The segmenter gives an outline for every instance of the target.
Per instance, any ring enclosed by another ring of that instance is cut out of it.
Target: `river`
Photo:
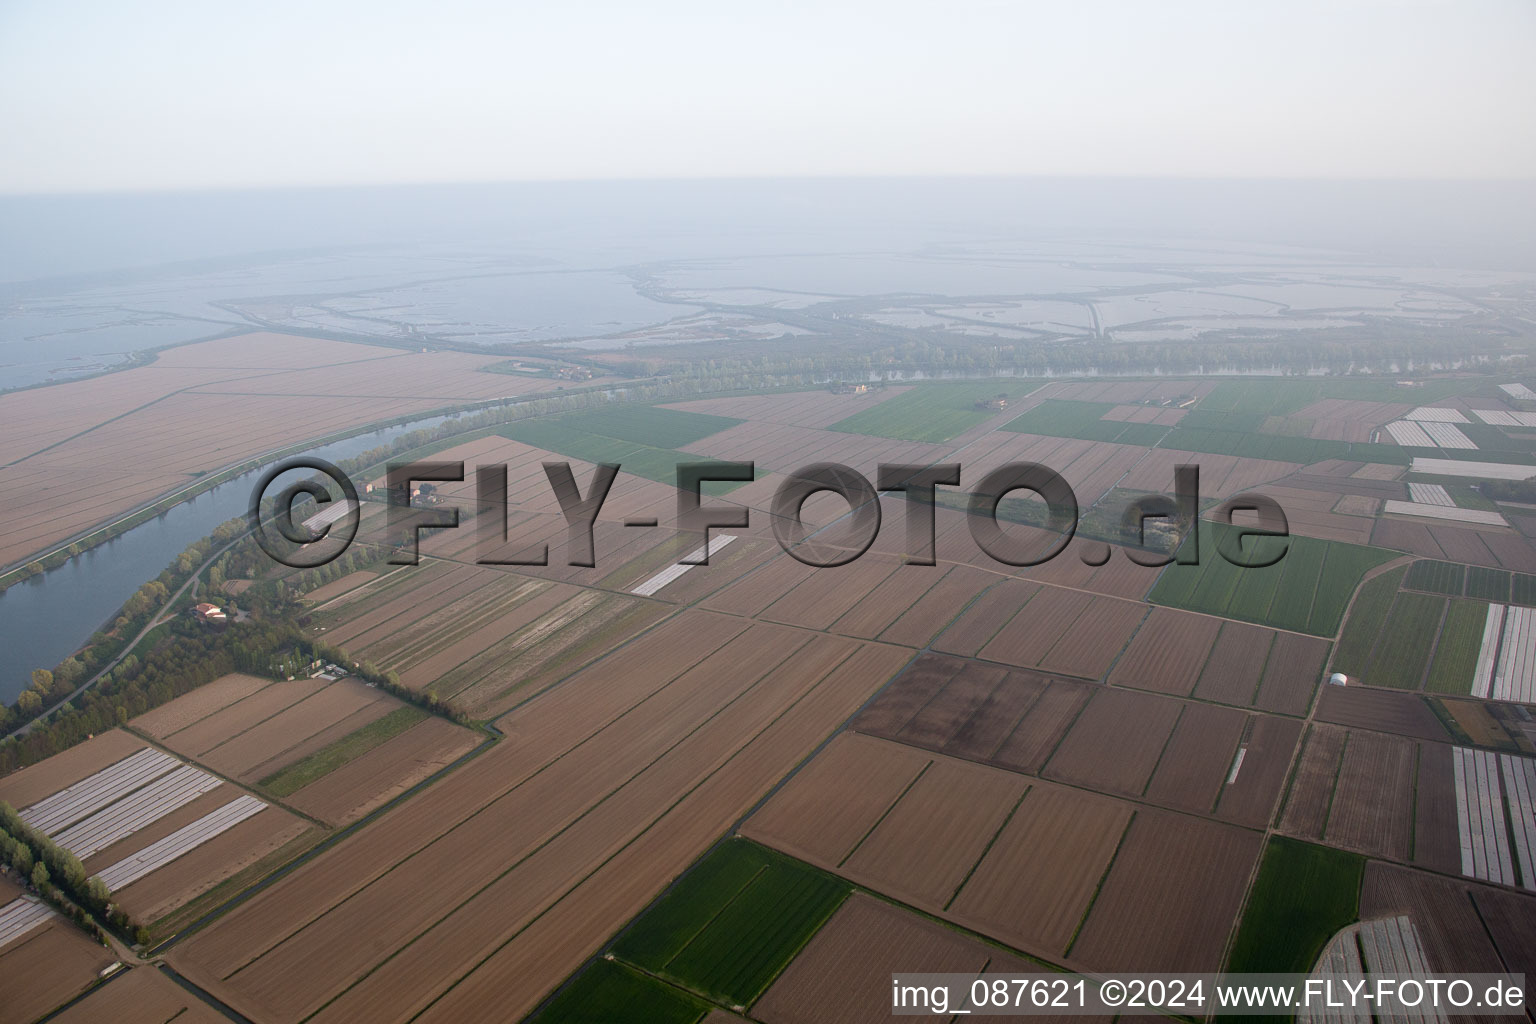
[[[29,684],[33,668],[51,668],[78,649],[98,628],[105,624],[142,583],[154,578],[191,543],[211,533],[220,523],[246,513],[252,489],[263,470],[257,469],[221,484],[44,573],[10,587],[0,597],[0,701],[10,705]],[[332,461],[348,459],[410,431],[442,423],[446,417],[435,416],[400,424],[318,447],[305,453]]]

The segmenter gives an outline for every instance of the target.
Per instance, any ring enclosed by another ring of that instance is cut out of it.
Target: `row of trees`
[[[1375,373],[1396,372],[1395,367],[1489,363],[1510,356],[1507,339],[1486,332],[1466,330],[1418,332],[1408,325],[1395,324],[1379,333],[1367,331],[1290,332],[1284,337],[1238,340],[1121,342],[1099,339],[1070,341],[1020,341],[986,338],[904,336],[891,342],[870,344],[864,332],[841,343],[821,337],[802,343],[787,343],[736,351],[717,347],[711,357],[700,359],[696,349],[638,357],[629,363],[630,372],[714,382],[731,376],[824,379],[830,374],[861,375],[921,371],[985,375],[1003,370],[1030,375],[1077,374],[1195,373],[1222,370],[1286,369],[1301,373],[1321,367],[1342,375],[1368,367]]]
[[[106,922],[124,936],[132,935],[142,940],[147,933],[136,925],[122,909],[112,902],[110,891],[98,876],[88,876],[79,858],[53,841],[50,837],[26,824],[8,803],[0,801],[0,859],[13,868],[48,902],[105,942],[99,922]]]

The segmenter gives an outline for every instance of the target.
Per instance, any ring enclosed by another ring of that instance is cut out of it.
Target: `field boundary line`
[[[835,866],[840,869],[855,855],[863,844],[901,802],[932,767],[935,762],[929,759],[864,834],[856,841],[847,854]]]
[[[1139,795],[1146,799],[1152,781],[1155,777],[1167,753],[1184,715],[1188,709],[1188,705],[1181,704],[1172,726],[1150,771]],[[1227,762],[1230,764],[1230,757]]]
[[[746,687],[730,701],[715,710],[687,732],[638,768],[634,772],[601,795],[582,811],[518,857],[514,862],[449,908],[439,917],[425,925],[407,941],[396,947],[384,958],[340,989],[312,1011],[304,1015],[304,1020],[320,1012],[366,979],[379,971],[430,932],[527,861],[578,824],[642,775],[651,770],[656,764],[681,747],[698,732],[706,727],[728,709],[752,693],[778,668],[788,662],[791,656],[806,645],[802,644],[773,665],[765,669],[758,679]],[[486,811],[491,806],[545,772],[559,760],[571,752],[567,751],[481,807],[448,830],[433,836],[425,845],[393,863],[384,871],[303,925],[288,934],[226,977],[226,981],[254,964],[268,953],[367,890],[372,884],[421,854],[432,846]],[[716,768],[707,772],[671,805],[616,850],[611,856],[615,856],[654,826],[655,822],[673,806],[706,782],[719,770],[775,723],[814,691],[855,652],[851,650],[848,655],[841,659],[824,674],[802,695],[790,703],[766,725],[730,752]],[[536,916],[525,923],[524,928],[554,906],[572,890],[567,890]],[[646,698],[646,700],[678,681],[688,670],[684,671]],[[602,729],[575,745],[582,746],[607,729]],[[506,942],[524,929],[520,928]],[[628,710],[633,711],[643,700]],[[496,949],[502,948],[504,942],[497,945]],[[604,859],[602,863],[606,864],[610,857]],[[601,864],[594,871],[601,868]]]
[[[742,752],[758,741],[765,733],[819,689],[826,681],[848,658],[844,658],[826,672],[802,695],[779,711],[769,722],[734,749],[714,768],[706,773],[660,811],[648,824],[641,828],[585,874],[549,901],[548,905],[517,927],[502,941],[494,944],[488,953],[468,966],[455,978],[411,1016],[410,1020],[414,1020],[429,1009],[455,988],[465,978],[472,974],[530,927],[561,903],[569,895],[588,881],[617,857],[654,828],[657,822],[670,813],[733,761],[740,757]],[[319,1013],[368,977],[381,970],[390,962],[423,937],[427,931],[442,921],[434,922],[408,942],[398,947],[385,958],[364,974],[356,979],[314,1011],[306,1015],[305,1019]],[[574,819],[571,823],[540,845],[539,850],[575,823]],[[518,866],[514,864],[487,885],[493,884]],[[471,896],[449,912],[450,915],[475,897]],[[733,825],[725,834],[726,839],[734,829]],[[527,856],[519,859],[518,865],[528,858]],[[583,817],[593,809],[590,808],[579,817]],[[718,843],[711,844],[708,849],[713,849]],[[856,651],[851,651],[847,657],[852,657]],[[743,692],[743,696],[758,684]],[[537,849],[527,855],[531,857]],[[724,710],[723,706],[715,715]],[[475,895],[484,890],[483,886]]]
[[[1027,796],[1036,788],[1032,781],[1026,786],[975,861],[951,893],[943,905],[943,910],[948,911],[972,877],[1014,817]]]
[[[168,950],[193,935],[328,849],[359,831],[450,772],[496,746],[505,736],[491,724],[484,724],[479,731],[485,732],[486,738],[454,761],[350,824],[334,830],[300,855],[214,907],[146,952],[146,956],[160,957]]]
[[[1092,895],[1085,906],[1083,913],[1073,930],[1072,934],[1062,954],[1063,957],[1070,957],[1072,950],[1079,938],[1082,930],[1095,906],[1109,875],[1113,868],[1138,817],[1141,812],[1139,808],[1134,810],[1127,820],[1113,852],[1096,884]]]

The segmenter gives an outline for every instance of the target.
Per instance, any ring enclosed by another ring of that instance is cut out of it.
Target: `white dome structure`
[[[1347,685],[1349,680],[1345,674],[1336,672],[1331,675],[1328,681],[1331,685],[1342,686]]]

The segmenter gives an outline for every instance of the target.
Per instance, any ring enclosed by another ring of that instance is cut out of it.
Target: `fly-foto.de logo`
[[[1040,565],[1062,554],[1078,531],[1081,510],[1074,490],[1058,472],[1035,462],[1013,462],[991,469],[963,491],[961,464],[878,464],[874,480],[846,465],[822,461],[791,472],[776,486],[767,513],[772,534],[784,551],[807,566],[830,567],[848,564],[869,551],[885,519],[882,496],[897,498],[904,522],[904,562],[915,565],[936,565],[937,512],[941,506],[963,512],[971,539],[990,559],[1013,568]],[[357,490],[345,473],[321,459],[298,458],[271,467],[254,488],[247,515],[255,538],[272,558],[291,567],[312,568],[336,559],[356,539],[361,507]],[[1201,506],[1198,465],[1175,466],[1172,494],[1141,494],[1128,501],[1114,522],[1113,540],[1138,565],[1199,564]],[[460,528],[462,508],[444,501],[439,486],[467,480],[465,462],[418,461],[389,464],[384,484],[385,538],[390,564],[418,565],[421,531]],[[704,495],[707,483],[742,484],[758,479],[756,464],[749,461],[680,462],[675,469],[676,509],[672,530],[701,545],[679,560],[679,565],[707,565],[713,548],[710,532],[751,530],[753,507]],[[1250,492],[1231,497],[1216,508],[1218,554],[1236,566],[1258,568],[1276,564],[1288,550],[1289,525],[1282,507],[1269,496]],[[476,562],[484,565],[546,566],[551,563],[547,540],[516,546],[506,464],[474,466]],[[566,524],[565,564],[595,568],[598,556],[593,532],[622,465],[597,463],[584,490],[569,462],[543,461],[543,475]],[[836,538],[804,521],[805,503],[820,493],[836,495],[847,507],[836,523]],[[1101,538],[1079,546],[1079,557],[1089,565],[1103,565],[1111,556],[1111,545]],[[281,475],[306,468],[315,474],[270,493]],[[657,517],[622,519],[624,527],[660,528]],[[1008,528],[1005,523],[1024,524],[1035,529]]]

